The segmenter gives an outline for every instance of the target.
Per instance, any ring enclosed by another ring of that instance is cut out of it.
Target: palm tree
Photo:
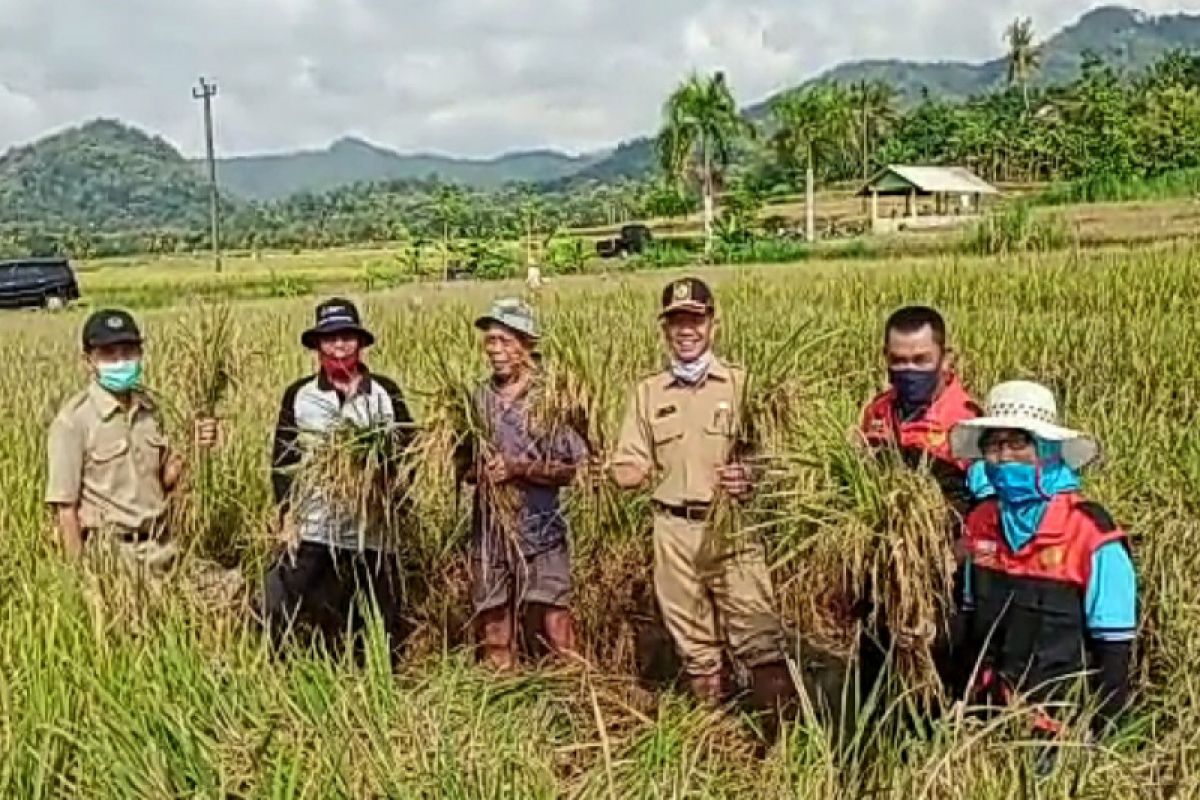
[[[1029,83],[1041,64],[1041,48],[1036,44],[1031,18],[1016,19],[1007,29],[1004,37],[1009,49],[1008,54],[1008,85],[1020,84],[1027,114],[1030,106],[1029,95]]]
[[[862,146],[862,177],[864,182],[869,181],[871,176],[871,165],[874,155],[874,145],[883,137],[898,118],[896,103],[898,94],[895,88],[884,80],[863,80],[854,84],[851,90],[851,96],[856,118],[857,136]]]
[[[467,199],[465,194],[458,186],[441,186],[434,199],[434,214],[440,226],[442,235],[442,262],[443,280],[449,280],[449,263],[453,240],[462,226],[467,214]]]
[[[667,175],[679,179],[692,175],[698,180],[703,197],[704,215],[705,253],[712,253],[716,186],[730,159],[733,146],[737,139],[750,131],[750,126],[740,115],[723,73],[718,71],[711,77],[691,76],[674,91],[665,104],[663,125],[656,142],[661,167]]]
[[[796,173],[803,166],[806,178],[806,233],[808,241],[815,241],[815,183],[817,162],[845,154],[854,144],[854,127],[853,114],[847,93],[836,85],[822,85],[784,93],[772,103],[771,113],[774,132],[771,143],[782,165]]]

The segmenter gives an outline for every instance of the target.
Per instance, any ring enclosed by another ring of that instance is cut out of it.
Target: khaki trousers
[[[784,659],[783,633],[773,606],[773,592],[761,542],[756,539],[737,542],[720,554],[709,538],[713,535],[706,522],[689,520],[658,511],[654,516],[655,589],[666,626],[673,638],[690,676],[713,675],[722,669],[725,646],[748,669]]]

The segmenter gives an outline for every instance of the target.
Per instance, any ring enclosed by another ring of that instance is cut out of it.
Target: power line
[[[203,77],[199,77],[198,86],[192,89],[193,99],[202,100],[210,192],[211,244],[215,268],[218,273],[222,271],[222,263],[220,245],[220,217],[213,129],[212,106],[212,98],[217,95],[217,85],[208,81]]]

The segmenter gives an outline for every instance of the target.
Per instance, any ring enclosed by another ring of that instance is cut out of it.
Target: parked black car
[[[0,308],[44,307],[53,309],[62,307],[79,298],[78,283],[66,258],[29,258],[16,260],[0,261]]]
[[[596,251],[599,256],[607,258],[642,254],[653,238],[650,230],[647,226],[640,224],[631,224],[621,228],[620,234],[617,238],[598,241],[596,245]]]

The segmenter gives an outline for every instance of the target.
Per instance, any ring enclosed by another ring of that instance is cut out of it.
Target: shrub
[[[965,247],[968,252],[979,255],[1002,255],[1033,252],[1048,252],[1066,247],[1070,238],[1066,223],[1060,215],[1034,216],[1028,203],[1019,202],[1003,208],[988,215],[971,229],[965,240]]]

